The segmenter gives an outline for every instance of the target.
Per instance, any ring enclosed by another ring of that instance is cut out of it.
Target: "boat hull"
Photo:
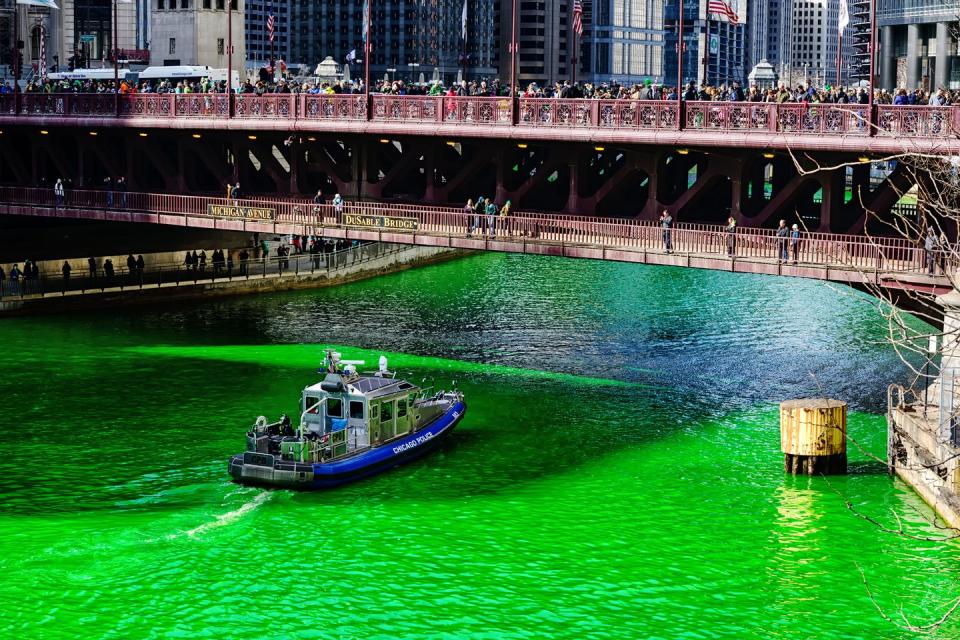
[[[319,463],[301,463],[283,460],[276,456],[268,454],[249,452],[233,456],[228,463],[230,474],[236,482],[250,485],[307,490],[313,490],[333,488],[374,475],[418,458],[434,450],[452,432],[467,411],[464,401],[458,401],[432,422],[405,436],[344,459]]]

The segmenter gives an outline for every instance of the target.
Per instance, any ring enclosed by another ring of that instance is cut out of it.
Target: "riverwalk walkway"
[[[0,301],[28,301],[165,289],[186,289],[228,283],[274,283],[311,276],[327,279],[334,279],[351,269],[391,257],[397,257],[410,248],[403,245],[389,245],[381,243],[365,243],[332,253],[302,254],[281,257],[250,259],[242,266],[238,263],[229,271],[225,268],[215,270],[209,263],[205,270],[188,269],[182,264],[157,265],[141,271],[118,267],[112,276],[105,275],[102,269],[93,274],[87,271],[72,271],[69,278],[42,273],[38,279],[0,280]]]

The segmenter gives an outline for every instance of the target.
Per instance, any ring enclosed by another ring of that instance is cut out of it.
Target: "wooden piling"
[[[846,439],[846,428],[847,406],[845,402],[831,399],[815,398],[793,400],[781,402],[780,409],[781,445],[784,456],[785,471],[795,475],[799,473],[808,475],[821,474],[845,474],[847,470]]]

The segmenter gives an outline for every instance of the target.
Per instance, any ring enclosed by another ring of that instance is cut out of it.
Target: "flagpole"
[[[842,56],[842,31],[838,31],[838,49],[836,62],[837,62],[836,85],[838,88],[841,84],[841,78]]]
[[[113,49],[114,67],[115,93],[119,94],[119,90],[118,47],[118,36],[117,32],[118,28],[118,0],[113,0]]]
[[[275,55],[275,50],[274,46],[275,40],[275,33],[277,29],[277,20],[272,11],[272,1],[269,10],[269,16],[273,18],[273,29],[270,35],[270,63],[271,71],[274,81],[276,78]]]
[[[703,86],[705,87],[710,86],[709,79],[709,66],[710,48],[711,44],[710,39],[710,23],[711,21],[709,17],[710,13],[708,11],[706,21],[706,37],[704,60],[704,79]]]
[[[364,43],[365,75],[365,90],[368,95],[370,92],[370,60],[372,47],[370,41],[371,5],[371,0],[367,0],[366,5],[366,13]]]
[[[228,111],[228,117],[232,117],[233,111],[232,65],[233,46],[232,37],[232,13],[234,0],[227,0],[228,33],[227,68],[227,79],[226,83],[228,103],[227,101]]]
[[[516,77],[517,65],[517,0],[512,0],[511,13],[511,81],[510,94],[513,99],[512,104],[516,105],[516,100],[518,92],[516,87],[517,81]],[[514,113],[514,121],[516,120]]]
[[[14,32],[13,53],[14,75],[14,92],[15,114],[19,113],[19,105],[20,93],[19,82],[21,69],[19,43],[20,39],[19,34],[19,13],[20,11],[18,3],[14,2]]]
[[[683,55],[684,43],[683,39],[684,23],[684,4],[683,0],[678,0],[679,11],[678,26],[678,43],[677,47],[678,63],[677,83],[678,123],[681,116],[682,108],[682,94],[683,72]]]
[[[876,42],[877,38],[876,17],[876,0],[870,0],[871,27],[869,51],[870,55],[869,72],[870,73],[868,86],[869,90],[868,95],[869,121],[870,126],[869,135],[873,135],[874,113],[875,66],[876,55],[877,51]]]

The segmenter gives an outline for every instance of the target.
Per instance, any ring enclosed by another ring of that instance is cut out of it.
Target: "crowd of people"
[[[869,100],[867,89],[861,88],[801,83],[794,86],[781,82],[771,88],[752,85],[745,87],[738,81],[715,85],[689,83],[682,88],[679,97],[685,101],[742,101],[749,102],[867,104]],[[632,84],[559,81],[545,84],[530,83],[512,92],[522,98],[678,100],[677,87],[648,82]],[[498,79],[462,81],[448,86],[438,81],[420,83],[397,80],[379,80],[371,86],[371,93],[397,95],[507,97],[511,95],[509,84]],[[295,94],[366,94],[363,81],[342,80],[333,82],[290,78],[275,81],[247,79],[233,90],[240,95]],[[199,80],[170,81],[164,80],[135,82],[122,80],[119,87],[120,94],[191,94],[226,93],[225,81],[216,82],[204,78]],[[946,106],[960,104],[960,90],[939,89],[935,90],[899,88],[894,90],[877,89],[873,100],[878,104]],[[25,93],[115,93],[114,81],[74,80],[31,81],[25,88]],[[12,92],[12,85],[3,82],[0,86],[0,94]]]

